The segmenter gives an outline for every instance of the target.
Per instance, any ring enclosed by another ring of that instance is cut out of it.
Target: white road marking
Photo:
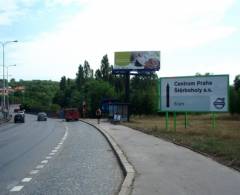
[[[21,191],[24,186],[17,186],[13,187],[10,191],[11,192],[16,192]]]
[[[65,126],[66,131],[62,139],[62,142],[61,140],[56,148],[55,146],[55,150],[51,150],[53,151],[48,155],[51,155],[46,157],[46,159],[51,159],[52,157],[50,156],[54,155],[56,154],[54,153],[58,151],[58,150],[64,142],[66,139],[68,135],[68,127]],[[21,191],[24,186],[17,186],[13,187],[10,191],[11,192],[17,192]],[[26,178],[22,179],[22,182],[29,182],[33,179],[29,177],[30,178]],[[38,170],[32,170],[30,173],[31,175],[36,174],[40,171]],[[39,165],[35,168],[39,169],[44,168],[44,165]],[[44,164],[48,163],[48,160],[45,160],[41,161],[42,164]]]
[[[38,170],[33,170],[29,173],[32,174],[36,174],[40,171]]]
[[[40,169],[44,168],[44,165],[40,165],[36,166],[36,169]]]
[[[33,179],[31,178],[26,178],[22,179],[22,182],[29,182]]]

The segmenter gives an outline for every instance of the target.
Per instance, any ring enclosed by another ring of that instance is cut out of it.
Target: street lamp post
[[[2,45],[3,56],[2,60],[3,58],[3,65],[2,63],[3,67],[3,97],[2,108],[4,109],[6,108],[5,95],[5,71],[4,73],[5,65],[5,45],[7,45],[7,44],[15,42],[15,43],[19,41],[15,40],[13,41],[8,41],[0,42],[1,46]]]
[[[12,66],[16,66],[16,64],[12,65],[5,66],[7,67],[7,82],[6,86],[7,90],[7,108],[9,112],[9,92],[8,79],[9,75],[8,72],[8,68]]]

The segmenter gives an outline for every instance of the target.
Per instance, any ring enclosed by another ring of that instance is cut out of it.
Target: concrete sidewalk
[[[113,125],[107,122],[103,122],[99,125],[96,124],[96,120],[89,120],[87,121],[103,129],[113,138],[123,151],[137,172],[133,186],[132,193],[134,195],[216,195],[236,195],[240,194],[240,173],[222,165],[208,158],[183,147],[178,146],[160,139],[120,125]]]

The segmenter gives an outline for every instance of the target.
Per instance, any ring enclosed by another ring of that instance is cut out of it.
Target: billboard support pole
[[[216,116],[214,112],[212,114],[212,127],[213,129],[216,128]]]
[[[185,113],[185,128],[189,127],[188,126],[188,115],[186,111]]]
[[[129,103],[129,86],[130,75],[129,71],[127,71],[125,77],[125,102],[128,103]],[[130,107],[129,109],[130,105],[130,103],[128,106],[127,120],[129,123],[130,113]]]
[[[168,112],[166,112],[165,117],[165,126],[166,130],[168,130],[169,118]]]
[[[176,118],[176,112],[174,112],[174,131],[176,131],[176,125],[177,127]]]

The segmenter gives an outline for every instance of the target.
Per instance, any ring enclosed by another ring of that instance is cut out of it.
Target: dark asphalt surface
[[[90,126],[81,122],[71,122],[67,123],[59,120],[50,119],[46,122],[37,122],[35,116],[28,115],[25,124],[8,124],[0,127],[0,194],[50,194],[52,195],[57,194],[100,195],[117,194],[123,179],[122,171],[111,148],[106,140],[97,130]],[[29,177],[29,172],[35,168],[48,155],[61,139],[66,131],[65,126],[68,128],[68,136],[64,143],[60,149],[38,174],[31,176],[32,180],[28,183],[22,183],[21,180],[26,177]],[[24,188],[19,192],[8,192],[14,185],[24,185]]]
[[[12,122],[5,124],[0,125],[0,194],[7,194],[12,187],[19,183],[19,181],[37,165],[39,161],[43,159],[52,149],[63,135],[65,131],[64,126],[52,120],[45,122],[40,122],[36,121],[36,116],[28,115],[26,117],[26,123],[19,123],[15,124]]]

